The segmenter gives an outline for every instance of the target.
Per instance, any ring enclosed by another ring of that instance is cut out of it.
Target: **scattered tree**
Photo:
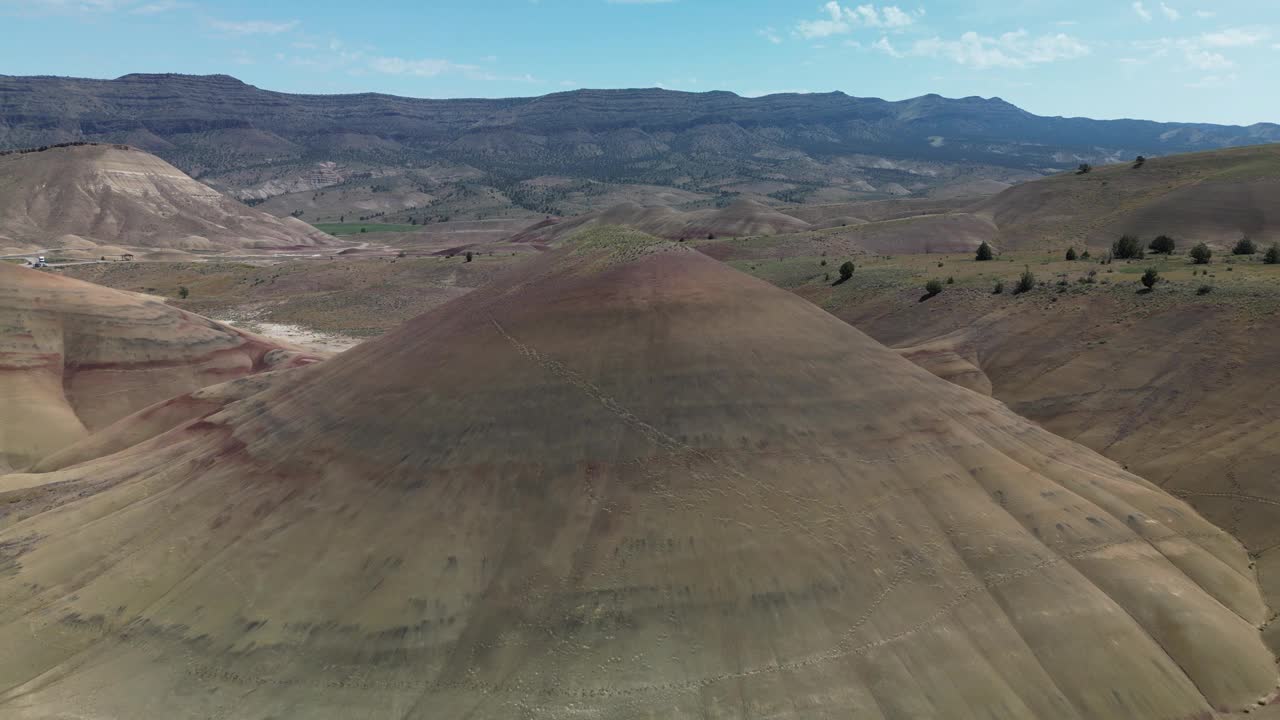
[[[406,256],[406,251],[402,250],[399,250],[396,256],[398,258],[405,258]]]
[[[1155,285],[1159,280],[1159,274],[1154,267],[1149,267],[1145,272],[1141,278],[1141,283],[1149,290],[1153,289]]]
[[[1029,266],[1025,266],[1024,272],[1021,276],[1015,289],[1014,294],[1021,294],[1031,291],[1035,286],[1037,281],[1035,275],[1030,271]]]
[[[1144,253],[1138,237],[1126,234],[1121,236],[1112,246],[1112,254],[1114,258],[1121,259],[1143,259]]]
[[[1271,245],[1265,254],[1263,259],[1266,264],[1280,264],[1280,243]]]
[[[994,255],[991,246],[985,241],[983,241],[977,250],[975,258],[976,261],[989,261],[993,259]]]
[[[706,240],[714,240],[715,236],[713,232],[708,232]]]
[[[181,299],[186,299],[189,295],[189,289],[185,286],[180,286],[178,290],[178,294]]]
[[[1088,260],[1092,257],[1089,251],[1086,247],[1080,256],[1082,260]]]
[[[1174,252],[1176,245],[1174,239],[1166,235],[1160,235],[1151,241],[1148,247],[1153,253],[1170,255]]]
[[[993,289],[993,294],[1002,294],[1004,290],[1004,284],[1002,280],[998,280],[995,285]]]
[[[467,251],[465,254],[465,262],[472,262],[473,257],[473,253],[471,251]]]
[[[850,279],[855,269],[854,263],[851,261],[846,261],[839,266],[840,282],[844,282]]]
[[[1232,255],[1251,255],[1257,252],[1256,244],[1248,236],[1244,236],[1233,246]]]
[[[1081,163],[1078,167],[1076,174],[1081,175],[1089,173],[1093,169],[1091,165],[1087,163]]]
[[[1064,258],[1068,261],[1074,261],[1078,259],[1078,256],[1074,248],[1075,247],[1070,247],[1067,251]]]
[[[1135,159],[1133,166],[1134,170],[1140,168],[1145,164],[1146,159],[1143,155],[1138,155]]]
[[[1205,243],[1201,242],[1191,249],[1190,255],[1196,264],[1208,264],[1212,257],[1212,251]]]
[[[824,266],[824,268],[827,264],[827,260],[825,258],[820,261],[820,266]]]
[[[953,276],[948,276],[946,283],[949,284],[954,284],[955,281]]]
[[[925,284],[926,298],[935,296],[941,293],[943,289],[943,285],[937,278],[931,279]]]
[[[1205,295],[1211,293],[1213,289],[1212,285],[1203,284],[1198,288],[1197,293],[1199,295]]]

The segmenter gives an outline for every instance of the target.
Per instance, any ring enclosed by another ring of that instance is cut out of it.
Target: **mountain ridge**
[[[557,173],[616,182],[645,182],[707,189],[741,178],[783,179],[813,187],[867,179],[880,186],[897,183],[919,193],[968,171],[1003,180],[1018,180],[1090,162],[1280,141],[1280,125],[1264,123],[1247,126],[1037,116],[998,98],[947,98],[934,94],[898,101],[855,97],[844,93],[776,94],[749,99],[727,91],[692,93],[661,89],[576,90],[523,98],[424,99],[373,93],[329,95],[284,93],[257,88],[228,75],[132,74],[111,80],[0,75],[0,149],[82,140],[129,143],[144,148],[224,191],[235,191],[319,162],[337,161],[351,172],[425,166],[443,162],[468,165],[486,175],[518,180]]]

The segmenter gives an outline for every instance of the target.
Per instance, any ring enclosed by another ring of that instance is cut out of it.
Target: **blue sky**
[[[132,72],[228,73],[263,88],[292,92],[383,92],[420,97],[528,96],[581,87],[662,87],[693,91],[724,89],[747,95],[841,90],[852,95],[902,99],[932,92],[948,96],[999,96],[1037,114],[1233,123],[1280,122],[1280,0],[912,0],[892,3],[828,2],[809,0],[457,0],[333,2],[209,0],[0,0],[5,42],[0,47],[0,73],[113,77]]]

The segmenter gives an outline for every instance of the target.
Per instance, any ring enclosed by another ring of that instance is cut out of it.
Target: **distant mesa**
[[[857,717],[1044,718],[1083,720],[1202,717],[1251,704],[1275,689],[1277,670],[1257,631],[1268,616],[1242,547],[1182,503],[1102,457],[1029,423],[995,401],[937,378],[813,305],[681,245],[597,226],[489,284],[364,345],[245,393],[177,433],[47,474],[0,478],[0,715],[139,717],[161,706],[168,718],[242,717],[555,718]]]

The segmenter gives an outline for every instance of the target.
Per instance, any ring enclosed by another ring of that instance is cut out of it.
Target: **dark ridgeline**
[[[948,99],[934,94],[896,102],[835,93],[774,95],[748,99],[729,92],[688,93],[654,89],[572,91],[531,98],[434,100],[370,93],[346,95],[297,95],[262,90],[225,75],[131,74],[112,80],[0,76],[0,148],[11,149],[83,141],[125,143],[146,149],[200,177],[270,162],[358,161],[401,166],[443,161],[463,162],[488,173],[517,177],[550,173],[665,184],[685,175],[784,173],[807,157],[823,163],[839,156],[862,155],[947,165],[977,165],[1036,172],[1068,169],[1085,160],[1095,162],[1280,141],[1280,125],[1231,126],[1036,116],[997,98]]]

